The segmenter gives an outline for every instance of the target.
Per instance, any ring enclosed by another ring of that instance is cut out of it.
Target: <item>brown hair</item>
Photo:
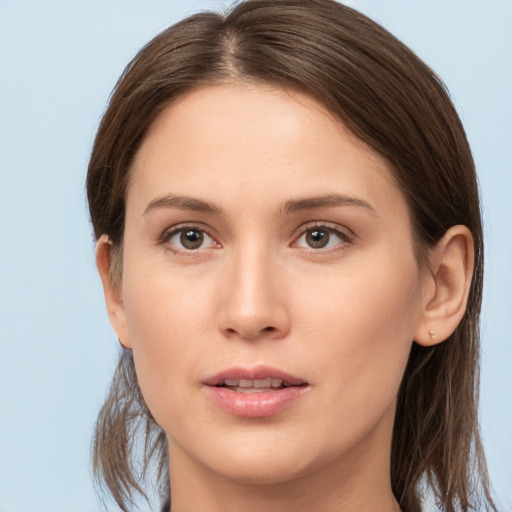
[[[225,15],[210,13],[196,14],[167,29],[145,46],[127,67],[116,86],[100,126],[92,152],[87,179],[88,200],[96,238],[106,233],[113,244],[114,278],[120,277],[126,191],[131,163],[151,123],[176,97],[199,85],[235,81],[257,81],[300,90],[317,99],[353,133],[387,159],[411,211],[418,265],[426,265],[426,253],[452,225],[465,224],[473,233],[476,262],[467,309],[461,322],[449,340],[432,347],[413,346],[399,393],[392,443],[391,477],[393,491],[404,512],[421,511],[421,490],[433,489],[439,505],[448,512],[481,507],[495,508],[490,495],[486,465],[479,433],[477,413],[478,396],[479,318],[482,290],[483,243],[477,183],[473,161],[464,130],[441,80],[409,49],[374,21],[332,0],[251,0],[241,3]],[[159,484],[168,486],[166,438],[150,414],[140,393],[130,352],[123,351],[107,398],[97,421],[93,460],[95,475],[104,483],[122,509],[127,510],[136,492],[144,493],[142,479],[153,459],[157,460]],[[141,431],[145,440],[143,458],[137,470],[135,452],[136,432]]]

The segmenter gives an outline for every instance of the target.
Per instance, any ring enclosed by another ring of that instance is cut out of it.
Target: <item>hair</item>
[[[477,180],[471,153],[462,124],[440,78],[407,47],[379,25],[358,12],[333,0],[251,0],[239,3],[226,14],[200,13],[189,17],[167,29],[148,43],[126,67],[112,94],[97,133],[89,165],[87,183],[88,199],[95,236],[107,235],[112,245],[112,280],[121,279],[126,194],[132,161],[154,119],[179,96],[199,86],[236,82],[260,83],[304,92],[321,103],[355,135],[386,159],[397,183],[406,198],[412,221],[415,252],[419,267],[427,265],[428,252],[452,225],[467,225],[474,238],[475,264],[467,307],[461,323],[445,342],[427,348],[414,343],[399,391],[392,442],[391,479],[393,492],[403,511],[420,512],[423,493],[430,489],[443,511],[494,509],[478,424],[479,350],[479,318],[482,294],[483,244]],[[123,350],[107,397],[97,421],[93,450],[93,469],[97,480],[110,492],[122,510],[127,511],[138,493],[145,495],[144,478],[153,461],[157,468],[156,481],[169,498],[166,436],[154,420],[143,399],[137,381],[131,351]],[[144,442],[142,461],[136,440],[142,434]]]

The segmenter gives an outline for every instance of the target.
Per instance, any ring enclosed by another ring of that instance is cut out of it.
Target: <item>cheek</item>
[[[210,284],[203,280],[200,286],[194,286],[176,276],[171,279],[172,273],[153,268],[151,272],[134,272],[126,273],[123,290],[126,317],[131,339],[133,354],[140,388],[149,408],[157,420],[161,415],[161,407],[177,405],[176,400],[187,400],[186,393],[182,393],[189,388],[181,385],[185,382],[190,382],[195,374],[194,365],[197,361],[197,355],[204,352],[205,333],[212,330],[211,299]],[[181,383],[177,393],[172,393],[176,383]],[[169,392],[162,401],[162,389]]]
[[[123,300],[134,349],[140,348],[149,349],[164,351],[176,336],[185,337],[192,344],[204,327],[211,305],[213,280],[211,274],[205,273],[194,277],[172,266],[165,258],[149,258],[136,254],[133,258],[127,261],[123,278]]]
[[[414,262],[398,266],[387,264],[382,266],[381,272],[374,261],[373,271],[366,270],[358,272],[355,267],[348,272],[328,280],[302,303],[298,317],[305,335],[305,343],[310,343],[311,356],[317,359],[314,377],[320,383],[325,383],[324,375],[331,375],[329,384],[333,392],[339,397],[340,411],[353,410],[361,413],[361,422],[372,410],[377,416],[393,401],[403,376],[414,334],[414,329],[420,308],[420,295],[419,276]]]

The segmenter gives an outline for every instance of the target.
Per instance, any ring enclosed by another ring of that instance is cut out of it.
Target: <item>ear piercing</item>
[[[435,331],[433,330],[429,330],[429,334],[432,341],[434,341],[436,336]]]

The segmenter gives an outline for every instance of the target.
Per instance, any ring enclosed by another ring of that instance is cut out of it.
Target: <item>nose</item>
[[[271,339],[277,340],[286,336],[290,329],[290,319],[286,289],[286,272],[266,249],[249,248],[232,255],[225,264],[220,287],[221,304],[218,318],[219,328],[224,335],[229,338],[237,338],[246,340]]]

